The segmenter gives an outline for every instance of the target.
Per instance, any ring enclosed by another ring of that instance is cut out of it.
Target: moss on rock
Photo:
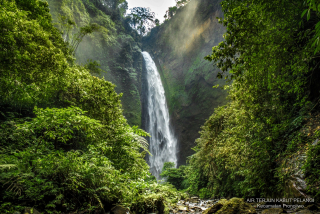
[[[269,209],[263,210],[261,214],[280,214],[287,213],[284,209],[280,208],[271,208]]]
[[[213,213],[222,214],[245,214],[250,213],[255,214],[256,212],[254,208],[249,204],[245,202],[243,198],[233,198],[229,200],[223,199],[222,199],[211,207],[202,213],[205,214],[209,214]]]

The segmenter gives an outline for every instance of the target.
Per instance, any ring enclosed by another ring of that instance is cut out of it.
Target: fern
[[[4,169],[5,168],[9,169],[17,167],[16,164],[2,164],[1,166],[0,164],[0,169]]]

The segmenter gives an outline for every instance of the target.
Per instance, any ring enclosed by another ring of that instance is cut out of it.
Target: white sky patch
[[[160,20],[161,24],[164,20],[164,16],[169,7],[175,6],[176,4],[175,0],[127,0],[129,9],[126,13],[130,13],[130,9],[136,7],[144,7],[148,8],[149,7],[152,12],[155,12],[155,17]]]

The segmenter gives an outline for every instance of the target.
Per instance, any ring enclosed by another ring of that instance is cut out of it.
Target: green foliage
[[[147,135],[136,127],[132,129],[128,126],[122,136],[117,136],[118,142],[111,141],[107,137],[108,128],[95,120],[83,115],[85,112],[75,106],[64,109],[41,109],[35,108],[36,117],[29,122],[18,124],[16,130],[9,135],[16,136],[16,140],[23,140],[25,148],[17,148],[0,154],[3,166],[0,181],[6,190],[3,194],[3,198],[9,201],[13,200],[17,205],[26,200],[36,204],[38,208],[50,212],[56,210],[72,210],[76,208],[87,209],[98,209],[103,208],[103,202],[109,202],[126,198],[120,192],[127,188],[121,184],[130,178],[146,177],[148,168],[142,156],[138,151],[140,146],[146,148],[137,138],[138,134]]]
[[[93,153],[85,153],[78,151],[70,151],[66,153],[59,151],[51,152],[44,155],[39,152],[35,154],[31,155],[34,148],[16,155],[16,159],[10,160],[16,162],[17,166],[17,170],[2,170],[1,179],[6,190],[3,194],[4,200],[12,200],[16,204],[20,204],[24,201],[29,201],[37,206],[41,210],[45,210],[49,213],[58,210],[73,210],[77,208],[83,209],[102,208],[102,204],[101,200],[111,200],[117,197],[121,188],[119,179],[119,173],[113,169],[107,158]],[[116,182],[117,186],[112,185]]]
[[[314,54],[318,53],[320,49],[320,42],[319,44],[320,38],[320,21],[317,20],[317,19],[319,16],[320,8],[320,4],[318,1],[314,0],[305,0],[304,3],[308,8],[304,10],[301,14],[302,19],[303,18],[306,16],[307,21],[315,25],[315,33],[311,41],[312,41],[312,47],[314,50]],[[316,14],[312,14],[312,18],[311,15],[312,11],[313,12]],[[301,22],[301,26],[303,24],[302,20]],[[314,18],[314,16],[317,17],[317,18]]]
[[[0,205],[0,209],[2,213],[9,214],[13,213],[17,211],[23,212],[24,210],[25,209],[21,206],[14,206],[9,202],[5,203],[3,203]]]
[[[308,145],[307,150],[307,159],[305,164],[303,168],[304,168],[305,176],[308,178],[306,179],[308,186],[308,190],[309,194],[312,194],[315,198],[317,201],[320,197],[319,182],[320,169],[319,171],[320,161],[320,145],[318,141],[313,145]],[[315,134],[315,138],[319,138],[320,136],[320,132],[318,129]]]
[[[186,193],[177,193],[177,191],[172,185],[168,184],[159,184],[155,181],[150,181],[146,182],[145,180],[138,179],[127,184],[131,192],[127,195],[126,199],[126,203],[124,205],[130,206],[130,210],[134,213],[138,214],[143,213],[148,213],[158,211],[164,213],[169,213],[168,205],[175,203],[177,203],[179,199],[186,198]]]
[[[36,0],[33,6],[29,1],[17,4],[13,1],[4,1],[1,9],[0,21],[4,29],[0,34],[0,57],[1,69],[0,74],[1,76],[0,81],[1,87],[0,92],[2,96],[1,105],[10,105],[17,109],[33,109],[33,104],[41,102],[44,103],[51,103],[47,96],[53,96],[55,89],[59,89],[59,80],[65,74],[65,70],[68,66],[67,61],[71,60],[65,45],[57,29],[52,26],[51,21],[51,17],[47,9],[47,4]],[[28,11],[33,9],[30,7],[39,12],[39,16],[31,15]],[[27,10],[20,10],[17,6],[25,7]],[[40,15],[44,13],[44,17]]]
[[[99,71],[97,61],[91,61],[85,66],[76,65],[72,54],[74,50],[68,49],[68,41],[64,42],[59,31],[53,26],[47,3],[38,0],[22,1],[3,0],[0,6],[0,21],[2,28],[0,42],[1,63],[0,74],[0,213],[11,213],[15,211],[23,211],[24,207],[33,207],[42,212],[53,213],[109,211],[114,204],[123,204],[139,214],[141,210],[160,209],[165,210],[168,204],[178,200],[180,196],[172,186],[157,184],[151,177],[148,166],[144,159],[149,147],[144,137],[149,135],[136,126],[130,127],[122,114],[121,97],[114,90],[115,85],[90,74]],[[88,28],[85,24],[80,29],[79,38],[95,29],[91,24]],[[67,25],[79,25],[78,20],[73,21],[73,15],[64,19]],[[82,2],[76,1],[77,13],[85,9]],[[106,19],[100,21],[108,21],[108,17],[99,14]],[[68,13],[68,7],[64,7],[64,11]],[[62,4],[69,3],[62,0]]]
[[[66,36],[66,40],[68,41],[69,36],[70,32],[74,27],[76,23],[69,18],[65,16],[59,14],[58,18],[59,22],[59,27]]]
[[[99,62],[101,71],[99,75],[92,73],[97,76],[103,77],[117,85],[116,89],[117,93],[123,93],[122,102],[123,107],[126,118],[131,125],[140,125],[141,106],[131,105],[131,101],[138,103],[140,98],[139,91],[135,90],[138,96],[131,96],[130,91],[138,88],[142,67],[142,59],[139,41],[141,36],[136,31],[131,28],[128,20],[124,13],[127,9],[127,2],[122,0],[95,1],[83,0],[77,0],[73,1],[67,0],[62,0],[56,1],[52,0],[48,0],[50,8],[50,12],[57,27],[63,35],[64,41],[68,42],[69,48],[73,42],[75,48],[77,47],[76,43],[80,41],[81,28],[94,24],[100,29],[84,36],[78,46],[74,52],[77,64],[88,64],[88,61]],[[135,71],[136,77],[131,78],[132,71]]]
[[[87,64],[84,65],[85,68],[89,70],[91,74],[100,75],[102,71],[99,67],[100,66],[99,62],[90,60],[88,60]]]
[[[169,7],[168,10],[167,10],[165,15],[164,16],[164,17],[166,20],[172,18],[175,14],[178,8],[175,6],[171,7]]]
[[[179,190],[187,189],[188,185],[186,178],[186,166],[182,165],[178,168],[175,168],[174,163],[172,162],[165,162],[161,173],[160,176],[166,179],[166,181],[173,185],[174,186]]]
[[[211,190],[210,192],[207,188],[203,188],[199,190],[199,196],[201,199],[205,199],[210,198],[212,193],[211,194]]]
[[[140,7],[136,7],[131,9],[131,14],[128,16],[130,17],[130,21],[134,28],[136,28],[140,35],[145,35],[147,31],[151,31],[149,30],[154,26],[155,22],[154,17],[155,17],[155,13],[150,11],[150,9],[148,8]]]
[[[208,189],[213,196],[234,196],[249,197],[254,196],[271,197],[284,195],[283,179],[285,176],[280,163],[285,156],[297,152],[308,141],[306,136],[298,131],[303,127],[303,122],[314,108],[315,104],[309,101],[315,98],[309,94],[309,90],[314,87],[319,90],[310,78],[317,66],[318,61],[314,60],[313,51],[309,48],[312,40],[312,27],[306,24],[303,28],[299,26],[304,1],[281,1],[282,7],[276,6],[275,1],[258,1],[254,0],[240,1],[234,1],[224,0],[222,4],[225,19],[219,21],[228,28],[224,36],[225,40],[218,45],[212,48],[212,54],[205,58],[222,70],[217,77],[224,77],[233,80],[231,84],[223,86],[229,92],[229,103],[215,110],[214,114],[210,117],[202,128],[201,137],[197,140],[196,153],[190,157],[191,173],[188,177],[191,192],[201,194]],[[309,160],[309,173],[311,170],[310,166],[316,164],[309,159],[316,154],[308,154]],[[317,182],[311,178],[310,183],[314,184]]]
[[[167,20],[172,18],[176,13],[179,8],[184,6],[188,4],[187,3],[191,0],[180,0],[182,1],[176,0],[176,6],[171,7],[170,6],[166,12],[166,14],[164,16],[165,19]]]
[[[131,100],[138,104],[140,96],[137,89],[140,81],[141,70],[142,64],[139,43],[140,37],[136,31],[131,28],[126,17],[120,14],[120,10],[123,5],[125,9],[126,1],[111,0],[103,2],[99,1],[77,0],[77,5],[71,1],[62,0],[63,4],[59,5],[52,13],[61,13],[62,10],[65,16],[70,17],[75,21],[78,27],[83,27],[92,23],[96,23],[99,27],[99,31],[84,37],[82,41],[79,45],[76,53],[77,63],[86,64],[88,60],[99,61],[101,71],[100,75],[117,85],[116,90],[119,93],[125,93],[121,100],[126,118],[131,125],[140,125],[141,108],[140,103],[138,105],[131,105]],[[67,40],[70,44],[71,41],[80,30],[74,29]],[[138,96],[131,95],[130,91],[134,89]],[[77,17],[81,17],[82,20],[78,20]],[[53,1],[50,5],[55,5]],[[136,76],[131,76],[134,72]]]
[[[176,3],[177,7],[181,7],[186,5],[189,1],[190,0],[179,0],[181,1],[177,0],[176,1]]]
[[[74,37],[72,41],[70,43],[70,49],[72,54],[74,55],[76,51],[84,36],[85,36],[99,30],[100,28],[100,26],[94,23],[92,24],[91,24],[81,27],[78,33],[74,35]]]
[[[79,108],[75,107],[71,107],[64,109],[59,109],[55,108],[49,109],[38,109],[36,106],[34,112],[36,116],[32,121],[19,124],[17,131],[24,132],[23,134],[26,136],[30,133],[35,136],[35,139],[39,140],[38,144],[41,144],[41,142],[51,142],[53,146],[57,149],[63,145],[69,145],[75,148],[85,147],[88,145],[80,145],[81,143],[86,142],[92,142],[96,141],[98,137],[98,133],[103,127],[99,122],[83,115],[85,113]],[[71,145],[75,143],[79,145]],[[49,147],[51,145],[45,145]]]

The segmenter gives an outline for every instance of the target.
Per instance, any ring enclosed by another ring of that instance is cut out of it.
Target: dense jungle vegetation
[[[212,53],[205,58],[221,69],[217,77],[229,79],[229,84],[222,86],[216,86],[228,91],[228,104],[218,107],[202,128],[201,137],[196,140],[195,154],[189,157],[189,166],[176,169],[167,164],[165,174],[177,188],[188,188],[189,193],[198,194],[202,197],[228,197],[232,196],[245,197],[301,197],[305,194],[320,199],[319,185],[320,147],[317,140],[320,136],[319,115],[320,82],[319,67],[319,37],[320,33],[319,2],[311,0],[299,0],[295,1],[281,0],[225,0],[221,3],[224,15],[219,22],[228,28],[224,36],[225,40],[213,48]],[[297,174],[304,174],[308,188],[295,195],[292,181]],[[305,157],[301,167],[293,160],[297,157],[301,158]]]
[[[48,0],[50,11],[54,24],[63,34],[64,41],[68,42],[75,56],[77,64],[87,65],[91,62],[95,62],[101,70],[92,70],[95,76],[103,77],[116,85],[115,89],[117,93],[123,93],[121,100],[124,115],[130,125],[141,126],[141,114],[140,93],[139,82],[140,84],[142,66],[141,47],[140,41],[141,37],[136,30],[131,29],[133,24],[144,32],[148,26],[145,20],[139,19],[144,15],[148,15],[147,10],[135,18],[131,16],[125,16],[126,10],[128,9],[127,2],[122,0],[97,1],[67,0]],[[99,28],[89,35],[88,30],[96,25]]]
[[[0,129],[0,213],[12,213],[16,211],[23,211],[25,207],[33,207],[44,213],[90,213],[98,211],[108,211],[118,203],[136,213],[143,213],[157,209],[161,212],[165,212],[170,201],[176,201],[181,195],[170,185],[159,185],[149,172],[149,168],[143,157],[148,153],[148,145],[144,137],[148,134],[136,126],[129,126],[124,116],[120,101],[121,95],[116,93],[114,89],[115,85],[97,76],[101,70],[96,61],[90,61],[84,65],[79,65],[74,57],[78,45],[83,37],[98,30],[98,37],[105,42],[112,40],[112,36],[123,37],[125,29],[122,23],[121,8],[122,1],[110,1],[113,7],[83,0],[83,4],[95,11],[96,22],[89,22],[82,26],[78,26],[73,35],[54,27],[47,2],[38,0],[0,0],[0,7]],[[62,15],[60,24],[67,22],[65,27],[71,27],[77,23],[69,17]],[[55,3],[70,4],[75,7],[80,1],[55,1]],[[129,58],[122,58],[132,63]],[[76,16],[81,19],[86,17]]]
[[[305,193],[319,200],[320,146],[317,140],[320,136],[319,112],[320,108],[320,80],[319,67],[320,33],[319,2],[312,0],[223,0],[221,4],[224,14],[220,21],[227,29],[223,42],[213,48],[206,58],[221,70],[217,77],[229,80],[227,84],[217,87],[228,92],[228,103],[218,108],[202,127],[201,136],[196,141],[195,154],[189,157],[188,165],[183,165],[176,169],[172,163],[165,163],[161,176],[167,179],[167,183],[159,184],[150,173],[144,157],[148,152],[148,145],[144,137],[149,135],[140,128],[141,106],[139,99],[139,89],[135,87],[141,78],[138,69],[142,64],[140,60],[141,36],[147,32],[146,22],[154,16],[149,10],[133,9],[131,16],[124,16],[128,4],[123,0],[55,0],[0,0],[0,213],[12,213],[31,206],[43,213],[88,213],[109,211],[114,205],[120,205],[135,213],[145,213],[157,210],[161,213],[167,213],[169,204],[187,195],[177,190],[184,190],[192,195],[198,195],[202,198],[235,196],[242,197],[283,197],[292,195],[292,176],[298,172],[292,158],[306,154],[302,169],[308,186]],[[120,100],[122,95],[116,93],[114,84],[103,78],[118,83],[119,90],[127,85],[125,96],[134,97],[133,103],[124,103],[127,107],[123,108]],[[188,1],[178,1],[176,7],[169,8],[166,15],[166,23],[170,21]],[[153,25],[160,25],[156,20]]]

